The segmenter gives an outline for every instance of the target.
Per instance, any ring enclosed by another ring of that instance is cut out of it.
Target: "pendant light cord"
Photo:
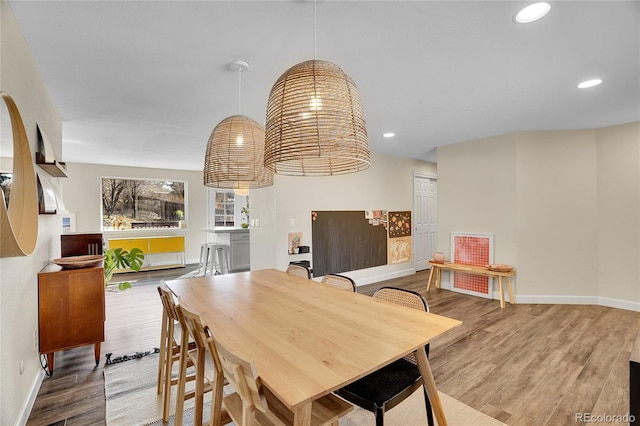
[[[317,21],[316,16],[317,2],[318,1],[314,0],[314,60],[318,59],[317,58]]]
[[[238,68],[238,111],[238,115],[241,115],[241,79],[242,69],[240,68]]]

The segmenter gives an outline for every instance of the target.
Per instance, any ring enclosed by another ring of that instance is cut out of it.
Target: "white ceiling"
[[[524,25],[512,22],[513,13],[531,1],[326,1],[317,2],[316,58],[334,62],[354,79],[361,93],[371,150],[435,162],[435,147],[515,131],[597,128],[640,120],[640,1],[553,1],[550,13],[540,21]],[[201,170],[208,137],[218,121],[239,112],[238,75],[227,67],[232,60],[248,60],[251,69],[242,76],[241,113],[263,123],[270,87],[283,72],[294,64],[314,57],[313,1],[9,1],[14,13],[63,119],[63,161],[193,170]],[[580,81],[599,76],[605,83],[584,91],[575,87]],[[395,131],[395,139],[383,139],[383,132]]]

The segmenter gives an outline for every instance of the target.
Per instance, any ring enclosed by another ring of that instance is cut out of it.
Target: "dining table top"
[[[229,349],[254,361],[264,385],[293,410],[344,386],[412,352],[461,323],[457,320],[375,299],[368,296],[339,289],[273,269],[267,269],[248,272],[171,280],[165,283],[184,305],[200,313],[203,320]]]

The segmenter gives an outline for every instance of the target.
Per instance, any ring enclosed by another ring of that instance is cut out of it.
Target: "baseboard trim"
[[[596,305],[609,307],[638,312],[640,312],[640,302],[636,302],[597,296],[579,296],[557,295],[520,295],[514,294],[516,304],[564,304],[587,305]],[[452,287],[448,281],[442,281],[441,288],[479,297],[486,297],[486,296],[454,289]],[[492,293],[494,299],[499,300],[500,296],[494,285]],[[509,299],[507,290],[505,287],[505,302],[509,305]]]
[[[20,414],[16,422],[17,425],[26,425],[31,412],[33,407],[41,385],[45,377],[45,373],[43,369],[40,369],[38,374],[35,379],[32,385],[31,390],[20,411]]]
[[[352,276],[348,273],[344,273],[343,275],[348,276],[356,281],[356,285],[359,286],[370,284],[373,284],[378,282],[410,275],[415,274],[415,268],[409,268],[407,269],[401,270],[379,275],[368,277],[361,278]]]

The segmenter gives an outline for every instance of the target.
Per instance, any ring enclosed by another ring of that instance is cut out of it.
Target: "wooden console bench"
[[[435,276],[435,288],[441,288],[441,273],[442,269],[458,272],[487,276],[497,278],[499,287],[501,308],[505,308],[505,302],[504,291],[502,282],[502,278],[506,276],[507,282],[507,287],[509,295],[509,300],[511,304],[515,303],[510,277],[515,275],[515,270],[504,272],[490,270],[485,267],[460,264],[447,262],[443,263],[432,261],[428,261],[428,263],[431,267],[427,287],[427,292],[429,292]]]

